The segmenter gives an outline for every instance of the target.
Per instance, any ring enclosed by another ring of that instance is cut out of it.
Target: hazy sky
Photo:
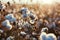
[[[32,0],[32,3],[31,0],[19,0],[21,1],[17,0],[13,0],[17,3],[19,3],[23,4],[28,3],[29,4],[40,3],[42,1],[40,0]],[[11,0],[1,0],[2,2],[6,2],[10,1],[12,3],[14,2]],[[58,2],[60,3],[60,0],[54,0],[52,1]],[[52,0],[45,0],[47,1],[51,1]]]

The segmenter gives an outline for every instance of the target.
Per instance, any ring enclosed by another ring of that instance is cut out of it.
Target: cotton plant
[[[23,17],[25,17],[25,18],[29,16],[30,12],[30,10],[28,8],[24,7],[22,7],[20,11]]]
[[[16,19],[13,14],[8,14],[4,17],[11,22],[15,22],[16,20]]]
[[[36,17],[33,13],[28,10],[28,8],[23,8],[25,7],[21,8],[22,17],[25,18],[30,17],[31,19],[29,22],[32,24],[36,23],[35,22],[35,18],[36,20],[35,16]]]
[[[22,15],[21,14],[22,18],[27,18],[28,16],[27,12],[28,14],[28,8],[22,7],[20,11]]]
[[[10,30],[12,29],[12,25],[10,24],[9,20],[6,20],[2,22],[2,26],[3,26]]]
[[[28,9],[29,8],[22,7],[20,11],[23,15],[24,14],[27,13]]]
[[[43,40],[57,40],[56,36],[52,33],[50,33],[48,34],[44,31],[48,29],[47,28],[43,28],[45,29],[42,29],[40,36],[40,38],[38,39]]]
[[[35,20],[37,19],[37,16],[30,11],[29,12],[28,8],[22,7],[24,8],[21,8],[20,12],[22,13],[22,17],[25,18],[30,17],[30,19]]]
[[[38,19],[36,15],[33,13],[31,11],[29,15],[28,13],[29,18],[29,22],[32,24],[34,24],[36,22],[34,21]]]

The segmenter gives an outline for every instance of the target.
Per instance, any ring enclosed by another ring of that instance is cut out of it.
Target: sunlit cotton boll
[[[12,29],[12,25],[10,24],[9,20],[6,20],[2,22],[2,26],[4,26],[8,29],[11,30]]]
[[[47,34],[45,31],[41,31],[40,38],[38,39],[43,40],[57,40],[56,36],[52,33]]]
[[[57,40],[56,36],[54,34],[50,33],[48,35],[47,33],[47,38],[45,39],[50,40]]]
[[[16,19],[13,14],[9,14],[4,17],[11,22],[15,22],[16,20]]]
[[[39,39],[42,40],[57,40],[56,36],[52,33],[47,34],[44,32],[42,32]]]

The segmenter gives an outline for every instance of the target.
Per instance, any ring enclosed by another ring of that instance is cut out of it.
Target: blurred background
[[[60,0],[46,0],[48,1],[44,0],[0,0],[0,1],[5,2],[5,3],[9,1],[9,2],[14,3],[14,2],[20,4],[34,4],[39,3],[37,4],[43,3],[47,3],[45,2],[49,3],[54,2],[55,3],[56,2],[60,3]]]

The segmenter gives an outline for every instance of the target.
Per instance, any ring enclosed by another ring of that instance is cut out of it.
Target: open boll
[[[12,25],[10,24],[9,20],[6,20],[2,22],[2,26],[4,26],[8,29],[11,30],[12,29]]]

